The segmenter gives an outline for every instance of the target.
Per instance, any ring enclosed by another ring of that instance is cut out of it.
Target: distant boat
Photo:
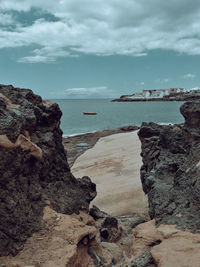
[[[83,112],[83,115],[97,115],[97,113],[95,112]]]

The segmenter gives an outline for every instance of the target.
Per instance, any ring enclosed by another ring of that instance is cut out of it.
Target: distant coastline
[[[137,92],[131,95],[123,95],[119,98],[117,99],[113,99],[112,102],[131,102],[150,101],[186,101],[190,100],[194,101],[195,100],[200,99],[200,89],[191,90],[187,91],[183,88],[169,88],[165,89],[152,89],[144,90],[141,92]]]

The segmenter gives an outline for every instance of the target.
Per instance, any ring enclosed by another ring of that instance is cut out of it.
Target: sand
[[[96,205],[102,210],[114,216],[137,213],[143,215],[147,215],[147,205],[148,207],[147,199],[143,192],[140,177],[140,168],[142,164],[142,160],[140,155],[141,149],[141,144],[136,131],[128,133],[122,133],[108,136],[100,139],[93,148],[89,149],[76,160],[71,170],[75,177],[89,176],[93,182],[95,182],[97,186],[97,197],[91,202],[91,206]]]

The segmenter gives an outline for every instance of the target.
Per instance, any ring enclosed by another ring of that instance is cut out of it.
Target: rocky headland
[[[171,88],[167,89],[159,89],[143,90],[142,92],[138,92],[131,95],[123,95],[119,98],[111,100],[113,101],[111,102],[137,102],[156,101],[193,101],[200,100],[200,89],[186,91],[185,92],[183,88]]]
[[[60,118],[62,114],[58,106],[42,99],[30,90],[15,88],[11,86],[0,85],[0,153],[1,157],[0,172],[0,267],[7,267],[86,267],[90,266],[121,267],[184,267],[199,267],[200,257],[200,221],[199,217],[200,203],[199,199],[200,185],[200,160],[199,156],[200,144],[200,102],[188,102],[182,105],[181,112],[185,119],[185,123],[181,125],[175,125],[163,126],[152,123],[143,123],[138,135],[142,144],[142,154],[143,164],[141,168],[141,180],[144,192],[148,195],[150,220],[134,213],[125,215],[112,216],[102,211],[95,206],[89,210],[89,204],[96,195],[96,187],[89,177],[77,179],[73,176],[67,161],[69,152],[65,152],[62,142],[62,132],[60,128]],[[71,161],[77,157],[76,152]]]

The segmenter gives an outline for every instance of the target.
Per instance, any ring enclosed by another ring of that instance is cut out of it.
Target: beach
[[[98,131],[67,137],[63,137],[62,142],[65,149],[65,151],[67,155],[67,160],[70,167],[74,164],[75,160],[87,150],[93,147],[97,142],[100,138],[119,133],[124,133],[137,130],[139,129],[139,127],[134,125],[130,125],[126,126],[114,129]]]
[[[147,199],[142,189],[142,185],[140,179],[140,168],[142,164],[142,160],[140,156],[141,148],[140,142],[136,131],[128,133],[120,133],[101,138],[99,140],[94,147],[84,152],[81,156],[77,158],[71,170],[75,177],[89,176],[93,182],[97,184],[97,197],[92,201],[90,205],[95,205],[105,212],[115,216],[120,215],[137,213],[143,215],[147,215]]]
[[[82,267],[105,266],[159,266],[163,267],[180,266],[199,266],[200,237],[199,232],[200,219],[199,214],[200,168],[199,156],[200,146],[200,105],[198,101],[184,103],[181,107],[180,111],[185,120],[185,124],[165,125],[160,125],[153,122],[143,122],[138,132],[138,127],[132,126],[75,136],[65,139],[60,126],[60,120],[62,113],[59,106],[48,101],[44,101],[30,90],[17,88],[10,85],[0,85],[2,116],[0,126],[1,133],[0,140],[1,153],[0,210],[1,218],[0,241],[0,266],[36,266]]]

